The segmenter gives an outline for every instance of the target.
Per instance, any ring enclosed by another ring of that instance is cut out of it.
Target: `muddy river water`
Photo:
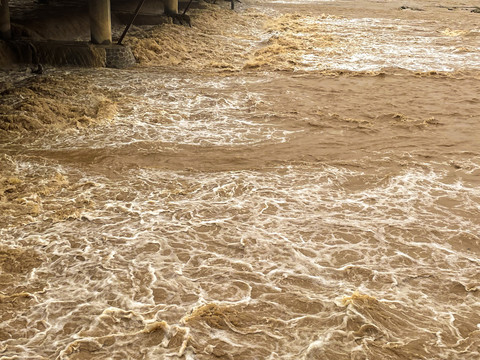
[[[192,10],[192,29],[173,24],[135,27],[127,39],[140,63],[136,68],[124,70],[64,68],[47,68],[43,76],[17,71],[2,72],[2,96],[0,100],[0,359],[371,359],[480,359],[480,15],[470,5],[447,0],[389,1],[244,0],[232,13],[227,2]]]

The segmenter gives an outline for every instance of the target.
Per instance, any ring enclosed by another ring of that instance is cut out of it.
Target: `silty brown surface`
[[[0,257],[1,356],[7,359],[411,359],[478,359],[480,355],[479,263],[480,259],[480,160],[478,15],[448,2],[305,1],[252,1],[238,6],[236,13],[212,5],[192,12],[193,29],[172,25],[137,27],[128,39],[141,64],[133,70],[83,69],[50,69],[41,77],[5,71],[1,104]]]

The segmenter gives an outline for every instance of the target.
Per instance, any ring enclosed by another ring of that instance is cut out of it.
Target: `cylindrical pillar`
[[[176,14],[178,14],[178,0],[163,0],[165,13]]]
[[[10,39],[11,37],[11,31],[10,16],[9,9],[8,0],[0,0],[0,38],[5,39]]]
[[[97,44],[111,44],[112,40],[111,21],[111,15],[110,0],[89,0],[89,15],[90,19],[91,39],[92,43]]]

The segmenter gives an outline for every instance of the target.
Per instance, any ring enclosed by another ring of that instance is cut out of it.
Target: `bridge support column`
[[[178,0],[164,0],[164,8],[166,13],[172,13],[177,14],[178,12]]]
[[[89,12],[90,22],[91,36],[91,40],[93,44],[105,44],[103,45],[111,44],[112,40],[111,21],[111,15],[110,0],[89,0]]]
[[[0,0],[0,38],[3,39],[10,39],[11,37],[11,31],[10,16],[9,9],[8,0]]]

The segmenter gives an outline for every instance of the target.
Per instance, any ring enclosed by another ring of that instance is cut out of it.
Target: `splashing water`
[[[237,11],[215,19],[214,6],[204,10],[212,29],[199,20],[198,34],[170,24],[151,33],[186,33],[186,43],[195,43],[195,36],[230,40],[240,56],[229,69],[206,66],[226,45],[219,42],[208,57],[196,48],[182,64],[124,70],[92,69],[49,69],[43,79],[10,74],[2,100],[0,155],[0,314],[0,355],[6,359],[326,359],[478,359],[480,355],[480,235],[480,155],[478,151],[480,82],[476,73],[458,71],[478,64],[473,51],[451,52],[464,39],[471,47],[478,40],[470,22],[459,25],[460,12],[445,20],[441,9],[428,10],[421,21],[413,11],[398,19],[399,9],[365,1],[365,16],[351,17],[350,2],[274,2],[239,5]],[[309,14],[299,14],[300,3],[309,4]],[[184,70],[197,58],[192,71]]]

